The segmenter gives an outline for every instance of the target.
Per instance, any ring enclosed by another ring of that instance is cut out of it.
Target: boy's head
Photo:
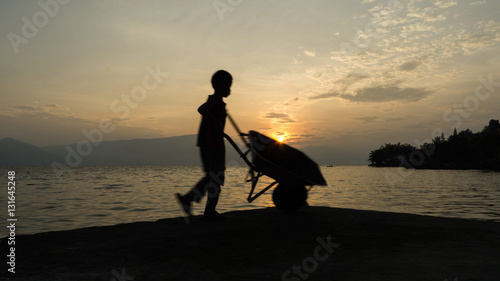
[[[226,97],[230,95],[230,88],[232,84],[232,77],[230,73],[224,70],[218,70],[218,71],[214,73],[211,80],[212,86],[215,90],[215,94],[224,97]]]

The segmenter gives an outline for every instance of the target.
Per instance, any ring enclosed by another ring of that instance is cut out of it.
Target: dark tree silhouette
[[[445,139],[444,135],[434,138],[431,143],[425,143],[418,149],[407,144],[385,144],[378,149],[370,152],[369,156],[370,166],[383,167],[388,167],[403,166],[409,168],[442,169],[481,169],[500,170],[500,125],[499,120],[490,120],[489,124],[481,132],[475,133],[468,129],[457,133],[456,128],[452,135]]]
[[[410,153],[417,149],[409,144],[399,144],[386,144],[382,146],[378,149],[370,152],[369,159],[371,166],[383,167],[381,166],[390,167],[396,167],[408,161]]]

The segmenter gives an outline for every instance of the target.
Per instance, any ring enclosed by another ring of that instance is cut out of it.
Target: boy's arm
[[[207,102],[203,103],[198,109],[198,111],[202,116],[206,116],[210,114],[209,107],[208,103]]]
[[[207,102],[203,104],[198,108],[198,112],[203,116],[208,118],[214,126],[215,130],[223,133],[224,129],[223,130],[223,125],[214,114],[213,111],[216,109]],[[223,109],[222,109],[222,110],[226,111]]]

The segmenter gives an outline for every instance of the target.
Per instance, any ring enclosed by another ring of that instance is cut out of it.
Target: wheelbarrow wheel
[[[305,186],[290,184],[286,184],[280,183],[274,190],[272,195],[273,201],[276,207],[284,211],[290,212],[295,211],[303,207],[307,206],[307,190]]]

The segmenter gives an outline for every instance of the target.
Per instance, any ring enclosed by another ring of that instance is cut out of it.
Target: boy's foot
[[[192,216],[191,209],[191,201],[186,199],[186,198],[179,193],[175,193],[177,201],[182,208],[185,213],[189,216]]]
[[[224,220],[225,218],[224,216],[220,214],[216,211],[212,211],[214,212],[206,212],[201,219],[205,221],[217,221]]]

